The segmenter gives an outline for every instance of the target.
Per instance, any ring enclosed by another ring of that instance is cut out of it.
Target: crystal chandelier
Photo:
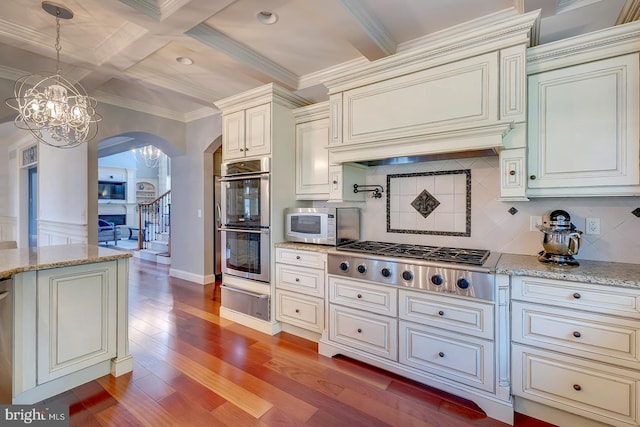
[[[95,110],[97,103],[95,99],[88,96],[84,88],[78,83],[61,76],[60,59],[60,19],[70,19],[74,16],[72,11],[64,7],[48,1],[42,1],[42,8],[48,13],[56,17],[56,74],[47,73],[31,74],[19,78],[14,84],[14,97],[5,101],[8,106],[16,110],[18,114],[14,121],[15,125],[21,129],[29,130],[37,140],[57,148],[72,148],[92,139],[97,135],[97,124],[102,118]]]
[[[137,161],[143,162],[147,168],[153,168],[157,167],[161,156],[163,153],[160,149],[152,145],[148,145],[146,146],[137,148],[132,150]]]

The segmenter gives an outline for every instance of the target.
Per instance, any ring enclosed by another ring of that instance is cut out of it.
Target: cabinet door
[[[229,114],[225,114],[223,117],[223,131],[222,135],[223,139],[223,153],[225,160],[244,157],[245,133],[245,111],[239,111]]]
[[[270,154],[271,150],[271,111],[270,104],[266,104],[250,108],[245,111],[246,129],[245,152],[245,156],[253,156]]]
[[[116,280],[117,271],[116,262],[101,263],[44,270],[37,272],[37,383],[41,384],[51,380],[110,359],[116,356]]]
[[[329,176],[328,153],[327,147],[329,136],[329,119],[322,119],[296,125],[296,193],[299,199],[316,199],[327,200],[329,193]]]
[[[640,186],[638,115],[639,111],[639,54],[633,54],[540,73],[529,77],[529,178],[528,183],[529,195],[612,195],[611,186]]]

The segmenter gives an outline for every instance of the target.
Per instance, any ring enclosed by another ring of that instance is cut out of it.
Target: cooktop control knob
[[[340,270],[345,271],[347,271],[349,269],[349,265],[348,262],[341,262],[339,266]]]
[[[444,282],[444,280],[442,276],[438,274],[432,275],[430,279],[433,284],[438,286],[443,284]]]
[[[457,286],[461,289],[468,289],[470,285],[470,283],[468,279],[464,278],[461,278],[456,281]]]
[[[381,271],[382,276],[386,278],[390,277],[391,276],[391,272],[390,269],[385,267]]]
[[[404,271],[402,274],[402,278],[407,281],[412,280],[413,278],[413,273],[410,271]]]
[[[357,270],[359,273],[364,274],[366,271],[366,266],[362,264],[360,265],[358,265]]]

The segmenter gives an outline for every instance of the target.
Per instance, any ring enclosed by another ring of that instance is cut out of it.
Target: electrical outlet
[[[530,216],[530,231],[539,231],[539,229],[535,226],[542,223],[542,217],[540,216]]]
[[[600,233],[600,218],[586,218],[585,230],[586,234],[599,235]]]

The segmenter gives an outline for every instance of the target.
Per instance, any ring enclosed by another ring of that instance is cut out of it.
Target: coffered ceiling
[[[180,120],[189,120],[214,113],[216,100],[271,82],[287,87],[315,102],[327,98],[320,81],[350,64],[376,60],[408,48],[414,40],[429,37],[442,30],[493,14],[504,17],[541,9],[540,44],[592,31],[637,19],[640,15],[640,0],[56,0],[74,12],[73,20],[61,20],[62,72],[79,81],[101,102],[124,106]],[[0,78],[12,80],[26,73],[38,71],[55,71],[55,19],[41,8],[41,0],[12,0],[3,2],[3,11],[0,17]],[[192,65],[179,63],[176,58],[190,58]],[[276,23],[266,25],[260,22],[259,17]],[[0,98],[10,97],[11,93],[1,93]]]

